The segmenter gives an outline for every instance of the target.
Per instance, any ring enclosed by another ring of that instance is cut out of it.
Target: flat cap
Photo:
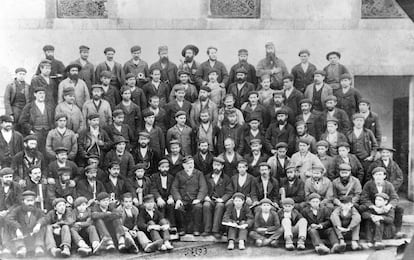
[[[345,142],[341,142],[337,144],[337,148],[343,147],[350,148],[350,147],[349,143]]]
[[[179,110],[181,111],[179,111],[175,113],[175,117],[178,117],[184,115],[186,116],[187,115],[185,111]]]
[[[381,172],[385,174],[387,172],[385,168],[383,167],[377,167],[372,170],[372,175],[374,175],[379,172]]]
[[[54,46],[50,45],[46,45],[43,47],[43,51],[55,50]]]
[[[178,78],[179,77],[184,74],[190,76],[190,72],[186,70],[179,70],[177,74],[178,74]]]
[[[290,81],[294,81],[294,76],[292,74],[288,74],[284,76],[283,75],[282,81],[286,79],[289,79]]]
[[[144,202],[154,201],[155,199],[154,195],[152,194],[148,194],[143,197],[143,202],[146,203]]]
[[[314,75],[318,74],[324,76],[326,76],[326,72],[323,70],[316,70],[314,73]]]
[[[172,139],[172,141],[171,139],[169,144],[171,145],[176,144],[181,145],[180,141],[176,139]]]
[[[141,46],[137,45],[135,45],[131,47],[130,52],[132,53],[137,51],[141,51]]]
[[[327,124],[328,122],[332,122],[338,124],[338,122],[339,122],[337,118],[333,116],[329,116],[326,120]]]
[[[26,142],[32,140],[36,140],[37,142],[37,137],[34,135],[26,135],[28,136],[24,137],[24,142]]]
[[[329,60],[329,58],[331,55],[335,55],[339,57],[337,58],[341,58],[341,54],[337,51],[332,51],[328,53],[327,52],[326,59]]]
[[[175,92],[181,91],[185,91],[185,86],[181,85],[177,85],[174,89],[175,89]]]
[[[77,199],[75,199],[74,203],[74,207],[77,207],[84,203],[88,203],[88,201],[86,197],[82,196],[78,197]]]
[[[271,168],[269,164],[266,162],[261,162],[261,164],[260,162],[258,166],[261,167],[263,166],[269,168],[270,169]]]
[[[238,73],[242,73],[246,75],[247,75],[248,71],[243,67],[240,67],[236,69],[236,74]]]
[[[121,109],[116,109],[112,112],[112,116],[115,117],[119,116],[120,115],[124,115],[124,111]]]
[[[70,94],[74,95],[75,91],[74,87],[70,86],[63,89],[63,94],[62,94],[63,96],[70,95],[72,95]]]
[[[130,78],[136,78],[135,74],[131,73],[127,73],[125,77],[126,81],[127,80]]]
[[[308,54],[310,57],[310,51],[307,49],[303,49],[299,51],[298,56],[301,56],[303,54]]]
[[[147,164],[145,163],[139,163],[135,164],[132,168],[133,173],[134,172],[139,169],[144,169],[144,171],[147,167]]]
[[[36,193],[30,190],[27,190],[23,192],[22,195],[23,197],[27,197],[31,196],[36,197],[37,196]]]
[[[169,161],[166,159],[162,159],[158,162],[158,166],[161,166],[163,164],[169,164]]]
[[[103,88],[102,85],[98,84],[95,84],[91,86],[91,90],[96,89],[94,88],[98,88],[102,90],[103,92]]]
[[[287,171],[291,169],[294,169],[296,172],[297,168],[296,164],[291,162],[291,163],[288,164],[285,170]]]
[[[348,73],[345,73],[341,75],[339,79],[340,79],[340,81],[344,79],[352,80],[352,76]]]
[[[352,169],[350,165],[346,163],[343,163],[339,165],[339,170],[342,171],[351,171]]]
[[[246,121],[249,123],[253,121],[256,121],[261,122],[261,118],[260,117],[256,115],[253,115],[249,117]]]
[[[150,133],[149,133],[145,131],[140,131],[142,132],[139,132],[138,136],[141,137],[148,138],[149,140],[150,136]]]
[[[299,137],[298,143],[304,143],[308,145],[312,144],[311,143],[310,139],[305,137],[301,137],[300,139]]]
[[[45,88],[41,86],[38,86],[34,88],[34,93],[40,92],[41,91],[46,92],[46,89]]]
[[[258,138],[253,138],[255,139],[251,139],[249,143],[250,145],[257,144],[262,144],[262,140]]]
[[[393,147],[389,146],[382,146],[376,149],[379,151],[386,150],[387,150],[391,152],[396,152],[396,151]]]
[[[55,115],[55,121],[57,121],[61,119],[61,118],[65,118],[67,120],[68,119],[67,115],[62,113],[59,113]]]
[[[359,113],[355,113],[352,117],[352,120],[359,119],[364,119],[365,121],[365,118],[363,114]]]
[[[115,49],[111,47],[106,47],[104,50],[104,54],[106,54],[107,52],[111,52],[110,51],[115,53]]]
[[[115,166],[120,166],[120,162],[121,164],[120,160],[116,159],[111,161],[110,161],[108,165],[107,164],[107,169],[111,169]]]
[[[302,120],[300,120],[296,122],[295,125],[295,126],[299,126],[306,125],[306,122]]]
[[[125,143],[129,142],[122,136],[120,135],[115,135],[114,137],[113,144],[115,145],[121,143]]]
[[[242,54],[247,55],[248,54],[248,50],[246,49],[239,49],[238,51],[238,55],[244,55]]]
[[[15,71],[16,74],[20,72],[28,73],[26,72],[28,71],[24,68],[20,67],[18,68],[16,68]]]
[[[271,47],[275,48],[275,44],[272,42],[268,42],[265,44],[265,48]]]
[[[379,197],[383,198],[383,199],[388,201],[390,199],[388,194],[382,192],[380,193],[375,194],[375,197]]]
[[[187,163],[193,161],[194,161],[193,157],[190,155],[188,155],[183,158],[183,163]]]
[[[66,205],[66,200],[63,198],[57,198],[53,200],[52,205],[54,207],[60,203],[65,203]]]
[[[259,201],[258,205],[261,205],[266,204],[266,203],[271,205],[272,206],[273,206],[273,202],[269,199],[267,198],[263,198],[263,199]]]
[[[284,108],[282,108],[277,111],[276,112],[276,116],[280,114],[283,114],[288,115],[289,114],[287,110]]]
[[[47,59],[44,59],[40,61],[40,65],[51,65],[51,61]]]
[[[325,170],[325,169],[323,165],[312,165],[312,171],[322,171],[322,174]]]
[[[98,118],[100,118],[100,115],[97,113],[92,113],[88,115],[87,118],[88,120],[92,120]]]
[[[79,45],[79,49],[80,51],[85,50],[90,50],[90,48],[89,47],[85,45],[81,45],[80,47]]]
[[[84,172],[87,173],[91,171],[95,171],[96,172],[98,170],[96,166],[94,165],[89,165],[85,167]]]
[[[0,122],[9,122],[13,123],[13,118],[12,120],[11,116],[7,115],[3,115],[1,116],[0,117]]]
[[[366,103],[364,104],[370,105],[370,101],[369,100],[365,98],[361,98],[358,102],[358,106],[360,103]]]
[[[295,203],[293,199],[291,198],[285,198],[281,200],[282,205],[294,205]]]
[[[255,96],[259,97],[259,95],[258,91],[251,91],[248,93],[248,97],[250,97],[252,95],[257,95]]]
[[[97,195],[96,199],[99,201],[103,200],[104,199],[110,198],[110,195],[106,192],[101,192]]]
[[[66,147],[63,146],[59,146],[61,147],[58,147],[53,151],[57,154],[62,152],[66,152],[67,154],[68,150]]]
[[[213,162],[218,162],[222,164],[226,163],[225,162],[225,160],[223,158],[219,157],[213,157]]]
[[[60,175],[63,175],[65,173],[70,173],[71,175],[72,171],[71,168],[67,166],[63,166],[65,167],[60,167],[57,169],[57,173]]]
[[[275,149],[284,148],[288,148],[288,144],[285,142],[280,142],[276,144]]]
[[[317,198],[318,199],[319,199],[320,201],[321,197],[320,195],[316,193],[313,193],[308,196],[308,201],[310,201]]]
[[[163,46],[159,46],[158,49],[158,53],[161,53],[163,51],[168,51],[168,46],[164,45]]]
[[[101,79],[102,77],[111,78],[112,76],[111,72],[106,70],[104,72],[103,70],[100,74]]]
[[[148,109],[145,109],[142,113],[143,118],[149,117],[150,116],[154,116],[155,114],[152,110]]]
[[[214,46],[210,46],[208,47],[206,52],[208,53],[206,54],[209,54],[209,50],[212,49],[216,50],[217,52],[218,50],[218,48]]]
[[[306,99],[302,99],[299,103],[300,105],[305,103],[313,105],[312,104],[312,100],[308,99],[304,98]]]
[[[185,56],[185,52],[190,49],[191,50],[193,51],[195,57],[199,52],[198,46],[197,48],[195,45],[189,44],[190,45],[186,45],[183,49],[181,53],[184,58]]]
[[[330,101],[336,101],[337,103],[337,97],[333,95],[330,95],[326,97],[325,102]]]
[[[351,203],[352,201],[352,196],[343,196],[339,198],[340,202],[345,204],[346,203]]]
[[[12,175],[14,174],[14,170],[11,168],[7,167],[0,170],[0,177],[2,177],[6,175]]]
[[[209,86],[205,85],[200,87],[200,92],[202,90],[207,92],[210,93],[211,92],[211,88]]]
[[[321,140],[316,143],[316,147],[323,146],[327,148],[329,147],[329,143],[325,140]]]
[[[233,199],[238,198],[242,198],[240,199],[245,200],[245,195],[244,194],[240,192],[235,192],[237,193],[234,193],[232,197]]]
[[[212,72],[213,73],[219,74],[219,71],[217,69],[213,68],[209,70],[208,74],[209,76]]]

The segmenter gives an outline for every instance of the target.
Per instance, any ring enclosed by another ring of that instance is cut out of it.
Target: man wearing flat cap
[[[88,120],[88,117],[93,114],[98,114],[99,116],[99,124],[103,127],[112,123],[112,111],[110,103],[107,100],[103,99],[103,90],[102,85],[94,84],[96,85],[92,85],[91,89],[92,99],[86,101],[82,108],[82,112],[85,119],[86,120]]]
[[[55,119],[56,127],[48,132],[46,139],[46,155],[49,161],[54,160],[56,156],[55,151],[58,147],[65,147],[68,151],[68,157],[70,160],[74,160],[77,154],[78,150],[77,135],[71,130],[66,127],[68,117],[64,114],[56,114]]]
[[[280,196],[283,206],[283,199],[290,199],[294,201],[294,207],[299,210],[305,206],[306,206],[305,198],[304,181],[298,176],[297,168],[294,164],[290,163],[286,168],[286,176],[280,178]]]
[[[206,124],[205,119],[203,123],[200,117],[202,111],[207,111],[209,115],[209,120],[211,123],[213,127],[217,127],[218,117],[218,108],[216,104],[210,99],[211,89],[207,86],[201,86],[200,89],[199,93],[198,98],[194,103],[193,101],[192,107],[190,113],[190,123],[193,128],[197,128],[198,127],[202,124]]]
[[[21,196],[22,190],[20,186],[17,182],[13,181],[14,169],[7,167],[0,169],[0,177],[1,181],[0,190],[0,218],[6,216],[14,208],[21,204]]]
[[[118,90],[125,84],[125,74],[121,64],[115,61],[114,58],[115,53],[115,49],[111,47],[108,47],[104,49],[104,53],[106,57],[105,61],[97,65],[95,72],[96,85],[97,84],[102,84],[102,74],[100,74],[104,71],[109,71],[110,73],[110,82],[109,84],[114,87]]]
[[[102,95],[102,99],[107,100],[110,105],[111,109],[114,110],[116,105],[120,103],[121,99],[120,94],[119,92],[120,88],[119,89],[111,84],[111,72],[106,70],[101,72],[100,76],[101,86],[103,91]]]
[[[190,73],[184,70],[180,70],[179,72],[178,70],[178,77],[179,83],[175,84],[171,90],[170,94],[169,99],[170,102],[174,100],[175,100],[175,93],[177,88],[184,88],[185,92],[185,99],[192,103],[197,100],[198,94],[198,92],[196,88],[193,84],[189,83],[190,75]]]
[[[96,165],[91,164],[91,165],[86,166],[84,170],[85,178],[81,178],[77,181],[76,186],[76,194],[78,197],[82,196],[86,198],[88,200],[88,204],[91,205],[94,203],[97,198],[98,194],[105,191],[105,187],[103,184],[100,180],[96,179],[98,171],[99,170]],[[101,179],[106,179],[108,175],[107,172],[105,178]]]
[[[294,153],[291,158],[290,162],[294,164],[298,169],[300,178],[304,181],[308,178],[312,176],[313,169],[316,168],[321,169],[324,173],[325,169],[322,163],[317,156],[309,151],[310,149],[310,142],[307,138],[303,138],[298,140],[298,152]]]
[[[141,58],[141,50],[142,52],[141,46],[137,45],[135,45],[130,48],[130,53],[131,51],[132,58],[126,62],[125,63],[123,67],[123,68],[125,75],[132,73],[136,79],[136,83],[137,87],[141,88],[150,80],[150,76],[148,63]]]
[[[294,119],[299,114],[300,110],[300,102],[304,97],[303,98],[303,93],[298,90],[294,87],[294,76],[291,74],[287,74],[282,78],[284,95],[285,97],[285,105],[291,108],[294,114]]]
[[[159,60],[153,63],[150,67],[150,71],[153,71],[153,69],[157,68],[160,70],[161,76],[160,80],[167,85],[168,85],[170,91],[174,85],[178,83],[178,79],[177,77],[178,73],[178,69],[175,63],[174,63],[169,60],[168,51],[168,46],[159,46],[158,49]]]
[[[265,106],[265,107],[270,115],[271,121],[272,123],[277,121],[276,116],[279,110],[287,111],[287,121],[290,125],[294,126],[296,122],[295,119],[295,115],[293,111],[290,107],[285,104],[285,98],[284,91],[282,90],[273,90],[271,100],[268,105]],[[259,92],[259,99],[260,97],[260,90]]]
[[[335,175],[330,177],[332,179],[331,180],[336,178],[339,177],[339,165],[343,164],[347,164],[351,166],[351,175],[357,178],[362,183],[364,179],[364,169],[361,163],[357,157],[353,154],[350,153],[350,145],[346,142],[341,142],[337,144],[338,154],[338,155],[334,157],[335,169],[334,174],[335,172]]]
[[[260,118],[259,119],[264,129],[267,129],[271,121],[271,116],[269,112],[264,105],[260,104],[259,101],[259,93],[256,91],[252,91],[247,95],[248,99],[248,102],[243,104],[241,107],[241,111],[243,112],[244,117],[247,122],[252,117]]]
[[[142,88],[146,98],[151,106],[154,106],[154,108],[164,108],[169,99],[170,87],[169,85],[161,81],[161,68],[155,67],[150,70],[150,74],[151,80],[146,84]],[[151,98],[153,97],[158,98],[158,101],[156,107],[154,103],[151,104]]]
[[[57,105],[55,111],[55,115],[59,114],[63,114],[67,115],[67,122],[66,124],[67,128],[77,133],[84,129],[86,122],[81,110],[83,105],[80,107],[77,106],[75,102],[75,89],[72,87],[68,87],[63,90],[62,96],[64,100]]]
[[[348,118],[352,118],[352,115],[356,113],[358,110],[358,104],[362,97],[358,89],[354,87],[352,87],[352,77],[350,74],[346,73],[340,76],[340,85],[341,87],[335,91],[334,90],[334,94],[338,99],[337,103],[337,107],[344,110],[347,114]]]
[[[257,70],[257,77],[262,77],[262,75],[267,74],[271,75],[271,82],[272,80],[271,89],[277,89],[281,90],[283,87],[282,77],[289,73],[288,72],[287,68],[283,60],[282,60],[276,56],[276,51],[275,46],[273,42],[269,42],[265,44],[266,57],[259,61],[258,65],[256,66]]]
[[[268,155],[264,153],[262,148],[263,144],[261,139],[260,139],[255,138],[250,140],[249,144],[250,148],[250,152],[249,153],[245,153],[244,157],[248,164],[248,172],[255,177],[259,177],[260,175],[260,167],[262,163],[266,163],[269,157]]]
[[[130,151],[132,147],[135,143],[137,138],[135,133],[130,126],[124,123],[125,117],[124,111],[121,109],[115,109],[112,113],[112,124],[103,127],[104,129],[107,133],[110,139],[113,141],[116,136],[122,136],[128,142],[126,147],[127,151]]]
[[[361,182],[356,177],[351,175],[351,166],[345,163],[341,163],[338,168],[339,174],[338,172],[339,177],[335,178],[332,182],[333,190],[333,202],[335,206],[340,206],[341,203],[340,198],[345,196],[349,196],[352,198],[351,201],[355,207],[358,207],[362,190]]]
[[[270,166],[271,167],[272,177],[274,177],[280,182],[282,178],[286,178],[286,170],[290,162],[290,158],[287,156],[288,144],[284,142],[279,142],[275,147],[276,153],[275,153],[269,158],[267,162]]]
[[[104,168],[108,168],[113,161],[119,162],[120,170],[120,177],[124,179],[131,176],[132,169],[135,164],[134,159],[131,153],[126,149],[128,141],[122,136],[116,135],[112,141],[113,147],[110,151],[106,153],[104,163]]]
[[[292,68],[291,73],[293,75],[294,79],[294,84],[295,88],[303,93],[305,92],[306,87],[312,83],[313,83],[314,79],[313,77],[314,73],[317,69],[315,65],[309,62],[310,52],[310,51],[306,49],[303,49],[299,51],[298,55],[300,59],[300,63],[296,65]]]
[[[305,180],[305,198],[309,198],[311,194],[315,193],[319,195],[321,199],[321,203],[324,207],[328,207],[333,209],[333,187],[332,183],[324,174],[324,168],[319,166],[314,166],[312,170],[311,176]]]
[[[74,162],[74,161],[68,159],[68,149],[65,147],[59,147],[54,150],[55,156],[55,160],[51,161],[48,166],[47,175],[49,185],[50,184],[54,184],[59,178],[61,173],[60,169],[64,169],[66,172],[67,170],[71,173],[69,175],[72,180],[76,180],[80,178],[81,177],[79,171],[78,167]]]
[[[325,82],[331,86],[333,90],[336,90],[340,88],[340,76],[346,73],[349,73],[349,70],[345,66],[340,63],[339,63],[341,56],[341,54],[337,51],[331,51],[326,55],[326,59],[330,62],[329,63],[323,70],[327,73],[326,74]]]
[[[188,116],[186,112],[182,111],[178,111],[175,115],[175,119],[177,123],[170,128],[167,132],[166,137],[166,142],[168,143],[172,140],[177,140],[180,142],[182,149],[182,153],[185,155],[192,155],[195,149],[194,145],[195,145],[194,130],[186,124],[187,118]]]
[[[13,117],[6,115],[2,115],[0,118],[0,161],[3,167],[9,167],[12,159],[19,151],[23,150],[23,136],[17,131],[13,129]]]
[[[270,147],[267,146],[267,143],[265,137],[265,132],[262,130],[260,118],[256,117],[250,117],[248,122],[244,129],[242,129],[242,134],[241,138],[237,152],[240,154],[246,155],[251,153],[251,141],[254,139],[259,139],[262,147],[261,151],[265,154],[269,154],[270,152]]]
[[[227,93],[232,94],[235,98],[236,102],[235,103],[235,107],[239,109],[240,109],[243,104],[248,101],[248,97],[249,93],[255,90],[256,88],[254,84],[250,82],[247,81],[247,76],[248,72],[246,68],[242,67],[240,67],[234,71],[234,81],[229,84]]]
[[[63,102],[63,94],[64,90],[72,86],[74,89],[75,103],[80,109],[86,101],[90,99],[90,92],[86,84],[83,80],[79,78],[79,73],[82,69],[81,65],[74,63],[76,64],[71,64],[66,67],[67,78],[60,82],[58,89],[58,103]]]
[[[42,88],[45,90],[45,102],[49,105],[54,108],[56,106],[58,98],[58,80],[51,77],[51,62],[48,60],[42,60],[39,66],[40,73],[32,78],[30,85],[29,92],[29,99],[27,103],[35,100],[35,93],[37,89]]]
[[[79,48],[80,57],[77,59],[71,62],[71,64],[78,64],[82,67],[79,71],[79,78],[83,80],[86,84],[90,92],[91,88],[91,87],[95,82],[95,69],[93,64],[88,60],[90,47],[83,45],[82,44]]]
[[[149,134],[148,143],[149,141],[149,147],[159,155],[162,156],[165,152],[166,145],[165,140],[165,135],[166,129],[161,128],[160,126],[155,123],[157,119],[152,109],[145,109],[142,114],[144,120],[144,124],[142,129],[141,129],[139,133],[144,132]],[[138,136],[138,142],[139,140],[139,136]],[[164,127],[162,123],[161,126],[163,126]]]
[[[315,154],[317,153],[316,144],[316,138],[308,133],[307,124],[303,121],[298,121],[295,123],[296,137],[296,142],[295,146],[296,152],[298,149],[299,139],[304,138],[308,139],[310,143],[310,151]]]
[[[331,118],[333,118],[337,119],[338,131],[344,134],[346,134],[350,129],[351,131],[351,123],[346,112],[345,111],[341,109],[336,107],[337,105],[337,97],[333,95],[329,95],[325,100],[325,108],[320,118],[322,119],[321,126],[322,130],[326,130],[327,125],[327,121]]]
[[[115,110],[119,110],[123,111],[124,117],[123,123],[127,126],[134,132],[138,131],[142,126],[142,110],[144,110],[147,105],[146,97],[142,89],[135,86],[135,81],[131,82],[127,76],[127,83],[128,85],[121,87],[120,93],[123,100],[116,106],[115,105]],[[133,76],[129,72],[129,77]],[[134,94],[134,99],[131,98]]]
[[[198,91],[200,86],[196,83],[196,76],[195,76],[197,71],[200,66],[199,62],[195,61],[195,55],[196,57],[199,51],[199,50],[197,46],[190,44],[184,47],[181,53],[181,54],[184,59],[185,60],[180,60],[180,65],[179,63],[178,70],[181,71],[185,71],[189,73],[189,82],[197,87]]]
[[[110,194],[112,202],[119,204],[123,201],[122,198],[125,193],[129,192],[135,195],[134,190],[129,178],[128,179],[121,175],[121,162],[117,160],[106,164],[107,166],[108,178],[102,183],[105,187],[106,192]],[[130,169],[133,170],[133,168]]]
[[[275,146],[280,142],[284,142],[288,144],[288,155],[292,155],[295,150],[295,131],[292,125],[287,122],[288,118],[288,111],[284,109],[279,109],[276,113],[276,122],[271,123],[266,132],[265,139],[266,137],[267,146],[271,148],[271,152],[273,155],[276,151]]]
[[[6,87],[4,94],[4,102],[5,114],[12,117],[13,122],[17,123],[19,120],[22,111],[25,105],[31,100],[30,96],[30,88],[29,84],[25,80],[25,78],[27,71],[25,68],[20,67],[15,70],[15,76],[13,82],[9,83]]]
[[[166,116],[168,121],[167,127],[170,128],[174,126],[177,122],[175,119],[176,112],[183,111],[186,113],[186,124],[190,126],[190,113],[192,105],[189,101],[185,99],[185,90],[183,86],[177,86],[175,89],[175,99],[169,102],[164,108],[166,112]]]
[[[382,167],[386,170],[387,180],[393,184],[395,190],[398,192],[403,182],[404,177],[401,169],[397,163],[393,160],[393,156],[392,156],[396,151],[395,149],[390,146],[382,146],[377,149],[377,150],[380,154],[380,158],[371,163],[366,174],[371,175],[372,171],[377,167]]]
[[[198,86],[206,85],[208,83],[210,71],[213,69],[216,71],[217,75],[217,81],[219,84],[221,88],[226,88],[229,78],[228,72],[225,66],[222,62],[217,60],[217,55],[218,49],[215,47],[211,46],[207,48],[207,50],[208,60],[202,63],[201,64],[196,73],[196,79]]]
[[[335,162],[334,157],[328,155],[329,142],[322,140],[316,143],[316,154],[324,166],[325,170],[325,176],[329,178],[331,181],[335,178],[337,173],[335,171]]]
[[[318,115],[313,111],[312,110],[312,100],[308,99],[304,98],[306,99],[302,99],[299,103],[300,109],[299,116],[298,114],[296,118],[296,122],[299,121],[304,121],[306,124],[308,132],[311,135],[318,141],[322,132],[320,121],[320,115]]]
[[[243,68],[246,70],[246,74],[244,78],[245,81],[249,83],[253,84],[253,86],[257,86],[258,82],[258,79],[256,75],[256,70],[254,66],[247,61],[248,57],[248,50],[246,49],[240,49],[238,52],[238,56],[239,62],[232,66],[229,72],[229,79],[228,83],[229,85],[238,81],[239,81],[237,77],[237,70],[241,68]]]
[[[146,131],[142,131],[138,133],[138,139],[137,146],[132,151],[133,158],[135,163],[142,163],[146,165],[145,169],[147,175],[152,175],[157,169],[157,164],[161,157],[162,158],[165,153],[165,142],[164,135],[156,135],[158,134],[153,135]],[[152,144],[157,142],[161,142],[156,146]],[[153,140],[161,137],[164,140]]]
[[[51,68],[50,73],[50,77],[54,82],[55,80],[55,85],[58,86],[60,82],[63,78],[65,75],[65,65],[59,60],[55,59],[54,54],[55,50],[54,46],[50,45],[46,45],[43,47],[43,51],[45,55],[45,59],[49,61],[50,61]],[[42,62],[41,61],[37,69],[35,75],[40,75],[41,73],[41,65],[40,65]]]
[[[338,144],[344,142],[348,142],[346,135],[338,130],[340,122],[339,121],[336,117],[332,117],[328,114],[326,118],[321,117],[321,121],[320,119],[321,124],[324,124],[326,129],[324,133],[320,136],[320,140],[322,140],[328,142],[328,151],[327,151],[330,156],[334,156],[338,155]]]
[[[316,70],[314,73],[314,79],[313,83],[307,86],[304,95],[305,98],[311,100],[312,102],[313,111],[319,115],[320,115],[325,108],[325,102],[328,96],[333,95],[333,91],[331,87],[332,86],[330,86],[324,82],[326,76],[326,72],[322,70]]]
[[[382,138],[382,134],[379,117],[377,113],[373,112],[371,109],[371,105],[369,100],[364,98],[361,98],[358,103],[358,107],[359,113],[363,115],[365,119],[364,128],[368,129],[372,131],[377,141],[378,145],[381,145]]]

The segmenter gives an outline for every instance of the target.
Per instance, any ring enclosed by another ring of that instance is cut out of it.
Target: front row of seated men
[[[359,180],[351,174],[351,167],[347,164],[340,164],[337,178],[332,181],[324,176],[324,168],[316,165],[304,182],[293,164],[287,167],[285,176],[278,181],[271,174],[271,167],[266,161],[259,164],[260,176],[254,177],[248,173],[248,163],[242,159],[237,162],[237,173],[231,177],[223,173],[225,159],[214,156],[212,173],[204,173],[194,168],[194,159],[187,155],[183,160],[183,170],[178,171],[174,177],[170,173],[170,162],[165,158],[158,162],[158,172],[147,178],[145,165],[138,164],[134,169],[135,176],[128,180],[121,178],[119,162],[110,162],[108,168],[110,183],[103,184],[97,177],[98,169],[93,163],[85,168],[84,175],[72,183],[65,177],[66,171],[60,171],[54,183],[41,180],[42,173],[39,166],[32,166],[29,171],[30,178],[25,182],[25,191],[21,194],[20,185],[13,181],[14,171],[10,168],[1,168],[2,187],[0,191],[5,194],[0,202],[2,210],[0,216],[3,233],[4,254],[16,253],[16,257],[25,257],[29,251],[41,256],[46,252],[54,256],[69,257],[73,245],[79,254],[84,256],[117,249],[121,252],[149,252],[173,249],[170,239],[170,231],[177,230],[180,236],[191,231],[194,235],[214,235],[217,239],[227,232],[228,250],[234,249],[237,241],[239,249],[245,249],[247,239],[251,238],[256,246],[277,246],[282,238],[287,250],[305,250],[305,240],[309,237],[317,253],[322,254],[344,252],[348,238],[354,251],[360,249],[360,227],[362,221],[369,247],[383,248],[382,238],[392,238],[400,230],[403,210],[397,205],[399,198],[392,184],[386,180],[386,169],[377,166],[372,172],[372,179],[361,188]],[[44,188],[51,194],[49,190],[60,190],[61,195],[50,198],[42,196]],[[44,203],[53,198],[49,209]],[[325,241],[329,241],[330,250]]]

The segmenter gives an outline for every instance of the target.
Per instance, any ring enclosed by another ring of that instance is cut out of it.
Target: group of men
[[[112,250],[135,253],[140,251],[171,250],[170,232],[208,236],[213,235],[218,239],[227,233],[228,249],[234,249],[236,241],[242,250],[249,236],[257,246],[277,246],[280,239],[284,239],[286,250],[303,249],[308,235],[315,249],[320,254],[343,252],[349,235],[353,251],[361,248],[359,241],[361,222],[370,247],[383,248],[382,238],[401,237],[403,209],[399,206],[397,193],[403,182],[402,170],[392,158],[393,147],[381,146],[381,131],[378,115],[370,110],[370,101],[360,95],[347,68],[340,63],[341,53],[334,51],[326,55],[329,64],[321,71],[309,61],[310,53],[307,49],[299,51],[300,63],[289,72],[283,60],[276,56],[274,43],[265,44],[266,56],[255,66],[248,63],[248,50],[238,50],[239,62],[228,71],[223,63],[217,60],[217,47],[207,48],[208,60],[202,63],[196,61],[199,50],[195,45],[186,45],[182,51],[183,60],[178,66],[168,59],[168,46],[158,47],[159,60],[151,65],[141,59],[141,46],[132,46],[131,57],[123,66],[114,59],[116,51],[112,46],[104,49],[106,60],[95,67],[89,60],[89,46],[79,46],[80,58],[66,66],[54,57],[54,46],[44,46],[45,55],[29,85],[25,80],[26,69],[17,67],[15,79],[7,86],[4,101],[6,115],[0,116],[0,174],[2,181],[0,191],[0,223],[2,230],[3,253],[24,257],[32,251],[37,255],[70,256],[73,247],[84,256]],[[327,238],[332,248],[327,247],[321,238]]]

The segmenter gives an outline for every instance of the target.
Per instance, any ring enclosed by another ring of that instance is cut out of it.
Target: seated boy
[[[254,222],[254,218],[249,207],[245,202],[245,195],[237,191],[232,198],[233,202],[227,207],[223,217],[223,221],[222,224],[229,227],[228,230],[228,245],[227,250],[233,250],[235,246],[234,245],[235,240],[238,240],[239,242],[238,246],[240,250],[245,250],[245,241],[247,240],[248,230],[252,226]]]
[[[340,250],[344,252],[346,248],[345,237],[351,235],[352,240],[351,244],[352,250],[356,250],[360,249],[359,241],[359,237],[361,217],[357,209],[353,205],[351,196],[344,196],[340,198],[340,206],[335,209],[332,213],[330,218],[334,229],[337,235],[339,240]]]
[[[393,238],[395,231],[394,221],[395,213],[394,208],[389,209],[391,210],[386,210],[386,207],[390,199],[388,195],[384,193],[377,193],[375,196],[375,208],[373,207],[362,213],[362,218],[368,220],[366,227],[366,233],[368,244],[370,248],[374,246],[376,250],[384,249],[385,245],[381,242],[384,237],[386,239]]]
[[[283,233],[283,228],[281,227],[279,217],[276,211],[270,209],[273,207],[273,203],[270,199],[264,198],[259,203],[260,209],[256,211],[254,222],[254,230],[250,231],[249,236],[255,240],[256,246],[260,247],[269,245],[273,247],[277,247],[279,238]]]
[[[282,208],[278,211],[279,219],[281,220],[281,224],[284,230],[285,248],[288,250],[294,250],[295,248],[293,241],[293,236],[298,236],[297,247],[298,250],[305,250],[305,244],[307,232],[307,221],[302,215],[295,207],[295,201],[291,198],[285,198],[281,200]]]
[[[73,242],[78,246],[78,253],[82,256],[86,256],[97,252],[101,244],[99,238],[96,228],[93,224],[91,216],[91,209],[89,206],[87,197],[82,196],[77,198],[74,202],[74,209],[72,212],[74,220],[74,223],[70,229],[72,237]],[[85,237],[91,243],[92,249],[90,247],[85,241]]]
[[[76,184],[75,180],[71,180],[72,170],[68,167],[62,167],[57,170],[57,172],[58,176],[54,184],[48,184],[47,186],[48,194],[47,192],[48,198],[52,203],[56,198],[65,198],[68,204],[72,205],[76,196],[75,188]]]
[[[169,232],[170,226],[168,220],[164,218],[160,212],[155,208],[155,200],[153,194],[148,194],[143,199],[144,203],[144,207],[140,211],[138,217],[138,225],[139,229],[146,233],[146,235],[150,236],[153,241],[157,241],[163,238],[163,243],[160,247],[160,250],[164,251],[174,249],[170,242],[170,236]]]

